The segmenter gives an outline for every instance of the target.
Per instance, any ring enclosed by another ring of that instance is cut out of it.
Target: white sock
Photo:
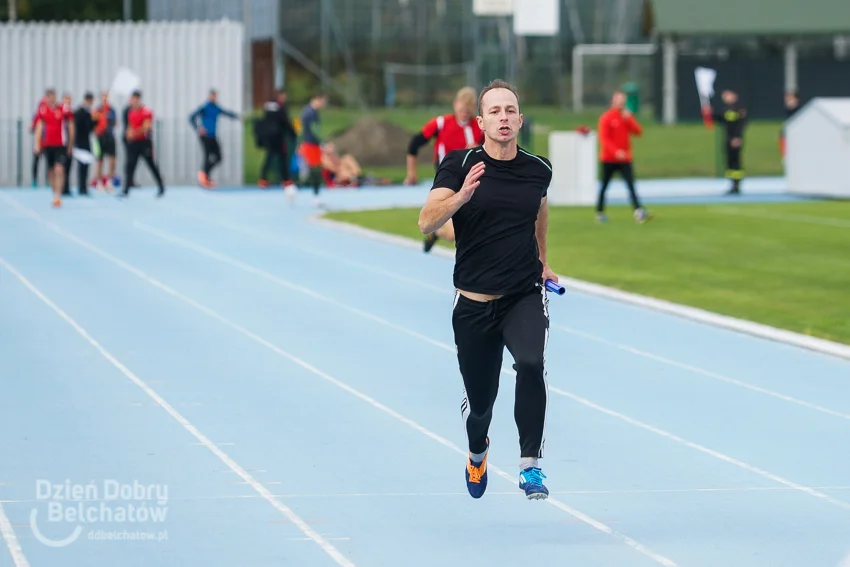
[[[483,461],[487,453],[486,449],[485,452],[477,454],[470,454],[470,458],[472,462],[479,463]]]
[[[524,470],[531,467],[538,468],[538,458],[525,457],[520,459],[520,470]]]

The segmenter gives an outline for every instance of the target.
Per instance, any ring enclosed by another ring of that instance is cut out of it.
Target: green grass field
[[[831,340],[850,344],[850,201],[795,203],[651,207],[656,218],[644,225],[635,224],[627,207],[610,207],[608,225],[595,224],[590,208],[553,207],[550,214],[549,263],[557,273],[567,276]],[[418,208],[380,211],[330,213],[327,217],[420,240],[417,224]]]
[[[683,124],[670,127],[655,123],[651,116],[644,115],[640,118],[645,130],[644,135],[634,140],[635,172],[641,178],[665,178],[715,175],[717,159],[716,146],[716,131],[709,131],[701,124]],[[778,152],[777,139],[781,124],[777,122],[755,122],[750,124],[745,135],[744,166],[749,176],[782,175],[782,166]],[[571,130],[582,124],[595,128],[601,108],[580,113],[548,107],[523,108],[524,115],[530,119],[533,136],[532,151],[548,157],[548,134],[554,130]],[[448,112],[446,108],[428,109],[377,109],[372,114],[403,127],[413,134],[436,114]],[[332,136],[350,126],[363,116],[357,110],[329,108],[322,112],[323,130],[326,136]],[[250,123],[246,125],[246,183],[256,184],[263,152],[254,146]],[[400,182],[404,179],[404,162],[395,167],[363,168],[368,172]],[[419,172],[420,180],[433,177],[433,166],[423,164]],[[398,141],[406,147],[409,139]],[[422,152],[429,152],[430,146]]]

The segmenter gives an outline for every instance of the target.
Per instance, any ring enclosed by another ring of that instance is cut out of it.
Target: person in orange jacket
[[[601,222],[606,222],[607,218],[604,212],[605,204],[605,194],[614,173],[619,172],[625,181],[629,191],[636,221],[642,223],[649,219],[650,215],[641,205],[635,189],[630,138],[633,134],[638,136],[642,134],[642,128],[630,111],[625,107],[626,97],[622,91],[616,91],[612,97],[611,107],[600,117],[598,125],[600,148],[600,159],[602,166],[602,182],[596,206],[596,218]]]

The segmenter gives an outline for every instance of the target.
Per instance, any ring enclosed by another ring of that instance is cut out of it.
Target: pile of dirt
[[[349,153],[355,157],[363,168],[389,166],[395,166],[404,167],[408,148],[412,133],[397,125],[374,117],[366,117],[358,120],[354,125],[332,139],[340,155]],[[430,163],[433,159],[430,145],[419,152],[419,162],[425,164]]]

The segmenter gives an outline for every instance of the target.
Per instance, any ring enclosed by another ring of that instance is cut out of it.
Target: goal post
[[[451,101],[458,90],[465,86],[476,86],[476,66],[474,62],[456,64],[430,65],[387,63],[383,64],[385,93],[385,107],[393,107],[398,105],[429,106],[444,103],[444,99]]]
[[[626,81],[634,81],[640,78],[651,79],[653,58],[658,48],[653,44],[579,44],[574,47],[572,53],[572,94],[574,111],[580,111],[584,109],[586,101],[585,91],[590,87],[609,92]],[[605,61],[602,66],[588,64],[590,58],[601,58]]]

